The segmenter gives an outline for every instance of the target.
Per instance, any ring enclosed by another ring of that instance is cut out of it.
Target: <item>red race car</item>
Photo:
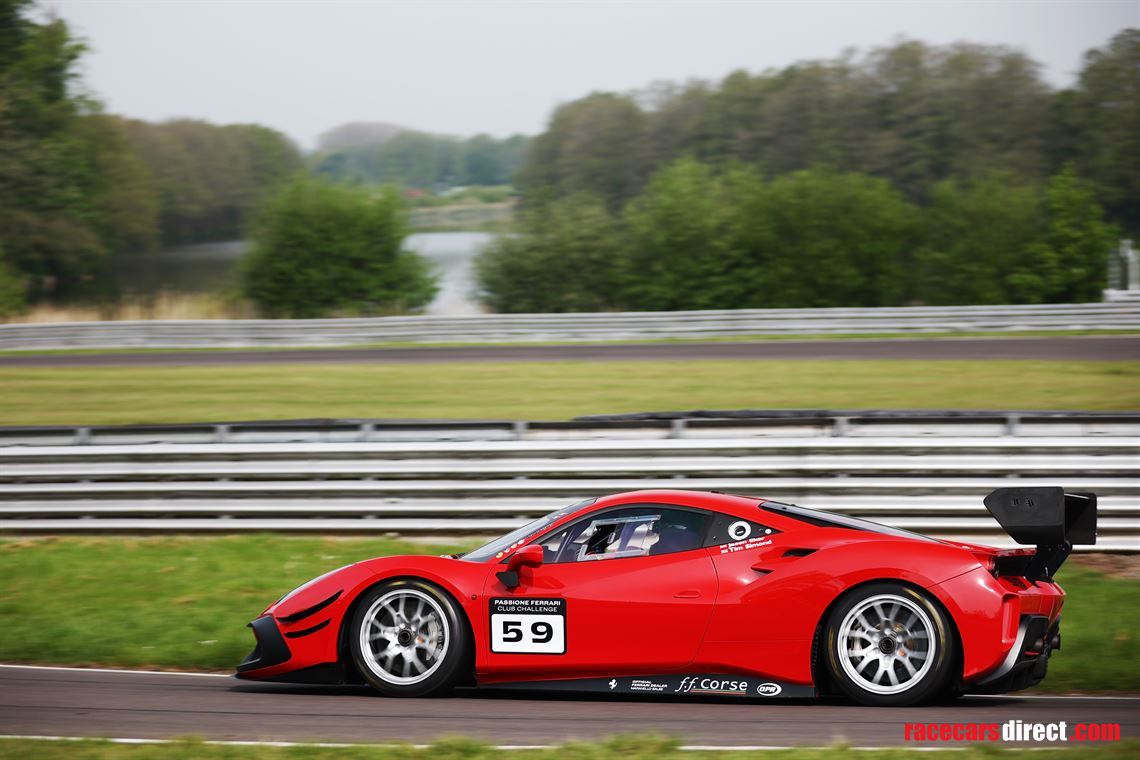
[[[459,685],[616,693],[796,698],[838,692],[867,705],[909,705],[964,691],[999,692],[1021,689],[1041,681],[1051,653],[1060,647],[1059,622],[1065,592],[1052,579],[1075,543],[1095,543],[1096,496],[1053,488],[1004,488],[985,497],[987,509],[1016,541],[1037,548],[1008,550],[934,539],[858,519],[758,498],[690,491],[637,491],[594,499],[560,509],[464,556],[395,556],[362,561],[325,574],[286,594],[250,624],[258,644],[237,670],[238,678],[316,683],[366,683],[387,696],[421,696]]]

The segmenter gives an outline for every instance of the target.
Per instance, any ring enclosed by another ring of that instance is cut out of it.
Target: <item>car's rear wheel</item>
[[[945,613],[925,595],[910,587],[892,583],[875,583],[857,589],[840,602],[829,616],[825,636],[828,671],[833,681],[846,695],[865,705],[903,706],[923,703],[942,696],[948,688],[954,659],[953,630]]]
[[[388,582],[366,592],[360,600],[350,621],[349,647],[356,668],[368,683],[380,692],[392,696],[422,696],[448,689],[461,679],[469,662],[470,637],[463,613],[449,594],[433,584],[413,579]]]

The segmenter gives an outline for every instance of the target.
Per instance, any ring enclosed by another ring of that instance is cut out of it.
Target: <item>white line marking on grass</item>
[[[11,669],[80,672],[95,673],[138,674],[172,676],[183,676],[221,678],[232,678],[232,674],[176,671],[164,671],[100,668],[53,666],[25,665],[19,664],[0,664],[0,668]]]
[[[433,744],[397,744],[387,743],[375,744],[314,742],[231,740],[193,740],[194,744],[225,746],[258,746],[288,748],[295,747],[340,748],[408,748],[420,750],[433,748]],[[75,742],[86,741],[128,745],[180,744],[187,741],[175,739],[82,737],[46,735],[0,735],[0,740],[67,741]],[[682,745],[678,748],[683,751],[785,751],[791,749],[805,749],[820,750],[833,749],[839,746],[813,745]],[[879,752],[894,750],[913,752],[954,752],[971,750],[974,746],[918,746],[894,745],[890,746],[853,746],[843,748],[852,751]],[[562,749],[565,745],[489,745],[492,749],[507,751],[548,750]],[[1062,744],[1031,747],[1002,747],[1002,751],[1029,751],[1054,750],[1067,746]]]

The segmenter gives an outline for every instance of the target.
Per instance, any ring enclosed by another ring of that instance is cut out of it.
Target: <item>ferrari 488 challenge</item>
[[[758,498],[690,491],[640,491],[594,499],[560,509],[467,554],[452,556],[394,556],[362,561],[327,573],[288,593],[251,622],[257,647],[237,669],[239,678],[317,683],[367,683],[385,695],[418,697],[459,685],[656,695],[794,698],[830,693],[873,705],[908,705],[966,691],[997,692],[1021,689],[1042,680],[1051,652],[1060,648],[1059,624],[1064,593],[1052,577],[1075,543],[1095,543],[1096,496],[1053,488],[1003,488],[986,497],[984,505],[1016,542],[1036,547],[1010,550],[926,537],[863,520]]]

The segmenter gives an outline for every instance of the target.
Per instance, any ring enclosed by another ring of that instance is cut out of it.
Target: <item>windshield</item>
[[[934,542],[938,541],[929,537],[916,533],[867,520],[798,506],[771,501],[764,501],[761,506],[763,509],[786,515],[817,525],[825,527],[837,527],[874,532],[893,536]]]
[[[500,552],[509,548],[512,544],[531,536],[562,518],[595,501],[595,498],[561,508],[529,523],[468,553],[461,555],[462,559],[479,562],[488,560]]]

